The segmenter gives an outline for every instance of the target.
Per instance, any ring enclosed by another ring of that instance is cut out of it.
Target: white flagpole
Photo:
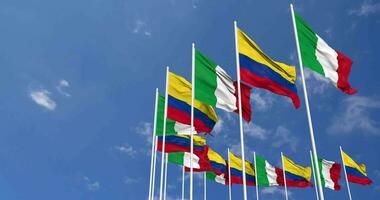
[[[229,200],[232,200],[232,196],[231,185],[231,173],[230,169],[231,171],[230,164],[230,151],[228,147],[228,176],[229,182],[228,180],[229,194]]]
[[[207,186],[206,183],[207,185],[206,180],[206,172],[204,172],[204,200],[208,199],[207,198]]]
[[[183,166],[182,169],[182,200],[184,200],[184,194],[185,186],[184,188],[185,180],[185,166]]]
[[[169,79],[168,81],[169,71],[169,67],[167,67],[166,70],[166,77],[165,96],[165,107],[164,112],[163,131],[162,147],[161,158],[161,164],[160,183],[160,191],[159,200],[163,200],[163,186],[164,174],[165,152],[165,144],[166,126],[167,111],[168,99],[168,87]]]
[[[166,200],[167,194],[166,196],[167,192],[166,194],[167,190],[167,173],[168,169],[167,171],[168,165],[168,155],[169,154],[165,153],[165,171],[164,186],[164,200]]]
[[[259,200],[259,193],[258,180],[257,173],[258,169],[257,171],[256,158],[256,154],[254,151],[254,162],[255,174],[256,192],[256,196],[257,200]]]
[[[194,124],[194,103],[195,85],[195,45],[196,44],[192,43],[192,89],[191,108],[191,135],[190,160],[191,160],[190,165],[190,200],[193,200],[193,159],[193,150],[194,152],[193,146],[193,142],[194,136],[193,138]]]
[[[314,165],[313,159],[312,152],[310,149],[310,157],[312,166],[312,170],[314,182],[315,187],[316,199],[319,200],[319,196],[318,191],[316,178],[315,174],[315,170],[319,170],[319,166],[317,164],[318,168],[317,169]]]
[[[154,117],[153,127],[152,136],[152,142],[151,159],[150,173],[149,188],[149,195],[148,199],[153,200],[151,199],[152,193],[152,187],[153,182],[152,182],[154,174],[153,173],[153,166],[154,162],[155,144],[156,126],[157,113],[158,95],[158,88],[156,88],[155,95],[155,100]]]
[[[283,154],[281,151],[281,157],[283,169],[284,184],[285,194],[286,200],[288,200],[288,194],[287,190],[286,177],[285,168],[283,156]]]
[[[154,198],[155,190],[155,182],[156,172],[156,168],[157,152],[157,144],[158,138],[159,137],[155,136],[155,142],[154,140],[155,145],[154,158],[153,171],[152,186],[151,200],[155,199]]]
[[[349,200],[352,200],[351,192],[350,190],[347,174],[345,164],[343,156],[343,151],[341,145],[340,147],[340,151],[342,162],[343,167],[346,181],[347,188],[349,197]]]
[[[238,42],[237,27],[237,23],[238,22],[234,21],[235,45],[236,65],[237,75],[238,95],[239,113],[239,117],[240,137],[241,149],[242,161],[243,189],[244,200],[247,200],[247,196],[246,177],[245,159],[244,144],[244,135],[243,130],[242,111],[242,104],[241,95],[240,76],[240,65],[238,47]]]
[[[301,78],[303,87],[305,102],[307,115],[311,141],[312,147],[313,157],[315,161],[315,163],[318,163],[318,159],[316,145],[315,141],[313,128],[311,115],[309,105],[308,95],[304,75],[303,66],[300,48],[299,46],[298,35],[296,26],[295,17],[293,6],[294,5],[290,4],[292,18],[294,33],[296,44],[297,52],[298,54],[299,66],[301,74]],[[319,170],[316,170],[317,180],[320,197],[321,200],[324,200],[324,197],[323,190],[321,182],[321,178]]]

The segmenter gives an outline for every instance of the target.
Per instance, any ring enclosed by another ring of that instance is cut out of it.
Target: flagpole
[[[182,200],[184,200],[184,191],[185,187],[184,189],[185,179],[185,166],[183,166],[182,169]]]
[[[192,43],[192,89],[191,108],[191,135],[190,154],[190,192],[190,200],[193,200],[193,159],[193,150],[194,152],[193,146],[193,142],[194,136],[193,138],[194,124],[194,103],[195,85],[195,45],[196,44]]]
[[[319,168],[315,168],[312,155],[312,151],[310,149],[310,156],[312,167],[313,176],[314,182],[315,187],[316,199],[319,200],[319,196],[317,187],[317,183],[315,174],[315,170],[319,170]]]
[[[208,199],[207,198],[207,186],[206,183],[207,185],[206,180],[206,172],[204,172],[204,200]]]
[[[286,200],[288,200],[288,194],[287,190],[286,177],[285,168],[284,161],[283,156],[284,158],[283,153],[282,151],[281,153],[281,157],[283,170],[284,184],[285,194]]]
[[[350,190],[347,174],[345,164],[343,156],[343,151],[341,145],[340,147],[340,151],[343,167],[345,176],[347,188],[349,197],[349,200],[352,200],[351,192]]]
[[[167,65],[166,72],[166,77],[165,96],[165,105],[164,112],[163,131],[162,147],[161,158],[161,164],[160,183],[160,191],[159,200],[162,200],[163,198],[163,187],[164,171],[164,167],[165,157],[164,159],[165,151],[165,144],[166,126],[167,111],[168,101],[168,85],[169,79],[168,81],[169,72],[169,68]]]
[[[228,147],[228,179],[229,195],[229,200],[232,200],[232,196],[231,185],[231,173],[230,168],[231,170],[230,165],[230,151]]]
[[[168,169],[167,171],[168,165],[168,155],[169,154],[165,153],[165,171],[164,186],[164,195],[163,199],[166,200],[167,194],[166,196],[167,192],[166,194],[167,190],[167,173]]]
[[[311,115],[309,105],[308,95],[304,76],[302,59],[299,45],[298,36],[295,19],[294,9],[292,4],[290,4],[292,19],[293,24],[294,34],[298,56],[300,72],[301,72],[301,77],[303,88],[307,115],[311,141],[313,154],[313,158],[316,164],[317,162],[318,164],[318,159],[316,145],[315,141],[313,128]],[[324,197],[323,190],[321,182],[321,178],[319,170],[316,170],[317,180],[320,197],[321,200],[324,200]]]
[[[242,118],[242,105],[241,94],[240,75],[240,64],[238,48],[237,26],[237,23],[238,22],[234,21],[235,45],[236,67],[237,73],[238,96],[239,112],[239,117],[240,137],[241,149],[242,161],[242,165],[243,185],[243,190],[244,200],[247,200],[247,196],[246,177],[245,158],[244,145],[243,123]]]
[[[156,88],[155,95],[155,100],[154,117],[153,127],[152,136],[152,141],[151,158],[150,174],[149,185],[149,195],[148,199],[152,200],[151,196],[152,196],[152,187],[153,181],[152,183],[153,177],[153,168],[154,158],[155,144],[156,126],[157,112],[158,92],[158,88]]]
[[[157,152],[157,144],[158,138],[159,137],[155,136],[155,142],[154,140],[155,145],[154,158],[153,171],[152,186],[151,200],[155,199],[154,198],[155,190],[155,182],[156,172],[156,168]]]
[[[256,158],[256,153],[254,152],[253,151],[254,155],[254,162],[255,176],[256,193],[256,199],[259,200],[259,193],[258,189],[259,191],[258,184],[259,186],[258,181],[257,173],[258,169],[257,171]]]

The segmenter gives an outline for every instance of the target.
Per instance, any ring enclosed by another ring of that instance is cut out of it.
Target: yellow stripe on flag
[[[262,51],[258,45],[243,32],[238,28],[238,49],[239,53],[244,55],[261,64],[265,65],[273,70],[283,77],[285,79],[294,84],[294,83],[296,79],[296,70],[294,66],[290,66],[283,63],[279,62],[273,60]]]
[[[283,156],[284,164],[284,170],[293,174],[303,177],[309,181],[310,181],[311,175],[311,168],[309,167],[304,167],[296,164],[291,160],[285,156]]]
[[[169,95],[175,98],[187,103],[189,105],[191,105],[192,90],[192,87],[190,83],[184,78],[171,72],[169,74],[169,82],[168,91]],[[215,122],[217,122],[218,118],[214,110],[211,106],[205,104],[195,99],[194,100],[194,107],[196,108],[205,114],[211,119]]]
[[[349,156],[343,151],[342,150],[343,158],[345,166],[351,167],[356,169],[362,173],[363,175],[367,176],[366,167],[364,164],[358,164]]]
[[[240,171],[242,171],[242,160],[238,157],[234,155],[234,154],[230,152],[230,167],[236,169]],[[255,175],[254,168],[254,167],[250,162],[246,161],[245,160],[245,164],[246,174],[248,174],[253,176]]]
[[[193,135],[193,137],[194,145],[201,146],[202,146],[206,145],[206,141],[205,137],[200,136],[196,135]],[[191,140],[191,135],[188,135],[178,134],[174,136],[185,138]]]
[[[210,148],[208,148],[208,157],[210,161],[212,161],[225,165],[226,163],[224,158],[219,154],[212,149]]]

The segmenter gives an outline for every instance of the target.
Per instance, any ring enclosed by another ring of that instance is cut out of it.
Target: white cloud
[[[139,134],[140,134],[145,137],[146,137],[146,138],[150,145],[152,142],[152,138],[153,130],[152,123],[146,122],[140,122],[138,126],[135,129],[135,131]]]
[[[68,81],[63,79],[62,79],[56,87],[57,91],[62,95],[67,97],[71,97],[72,96],[68,93],[64,91],[64,88],[66,88],[70,87],[70,85]]]
[[[135,24],[133,28],[132,33],[137,34],[141,34],[139,33],[146,35],[144,36],[148,36],[148,37],[152,35],[151,31],[148,28],[146,22],[143,21],[139,19],[135,21]]]
[[[362,16],[367,16],[373,14],[374,14],[380,11],[380,2],[374,3],[371,1],[363,1],[359,8],[355,9],[349,10],[349,14],[351,15]]]
[[[124,178],[123,182],[126,184],[134,184],[139,182],[142,180],[139,178],[125,177]]]
[[[293,136],[289,130],[286,127],[282,126],[278,126],[276,130],[274,135],[273,140],[272,146],[278,148],[284,145],[289,145],[290,149],[295,152],[297,149],[298,144],[298,140],[297,137]]]
[[[256,110],[261,111],[265,111],[272,107],[272,106],[274,102],[274,97],[272,93],[261,91],[257,91],[257,90],[251,94],[251,102],[253,102],[253,108]]]
[[[132,146],[127,144],[122,144],[124,145],[116,146],[113,148],[119,151],[119,152],[127,155],[131,157],[134,157],[137,153],[137,152]]]
[[[30,96],[35,103],[47,109],[52,111],[55,110],[57,105],[56,102],[49,97],[50,93],[50,92],[44,89],[38,89],[30,92]]]
[[[269,135],[269,131],[263,128],[258,125],[252,123],[246,124],[248,123],[244,123],[244,133],[248,134],[246,135],[257,139],[263,140],[267,139],[268,135]]]
[[[261,192],[263,195],[267,195],[280,194],[284,196],[285,196],[285,192],[284,188],[274,187],[266,187],[262,189],[261,188]],[[288,197],[292,196],[292,194],[288,189]]]
[[[380,109],[380,101],[368,97],[360,96],[351,96],[347,98],[343,101],[343,111],[337,114],[332,118],[331,123],[327,130],[329,133],[342,134],[346,133],[350,133],[355,130],[360,130],[364,131],[369,134],[380,135],[380,123],[378,120],[374,120],[371,116],[371,110],[377,109],[376,110]]]
[[[221,118],[219,120],[215,125],[213,129],[213,131],[217,134],[218,134],[223,130],[223,126],[224,122]]]
[[[84,176],[83,179],[85,182],[86,186],[89,191],[96,191],[100,189],[100,183],[98,181],[94,181],[90,180],[91,179],[86,176]]]
[[[307,80],[307,83],[306,83],[308,91],[309,91],[313,94],[321,94],[325,93],[326,88],[327,88],[331,85],[332,85],[328,79],[319,74],[308,69],[306,69],[305,71],[304,69],[305,80]],[[301,79],[298,80],[301,81]]]

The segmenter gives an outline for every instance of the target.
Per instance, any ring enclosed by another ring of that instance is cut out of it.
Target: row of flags
[[[201,136],[194,136],[194,152],[192,162],[190,158],[190,136],[186,135],[167,136],[165,153],[168,153],[168,162],[185,167],[186,171],[189,171],[190,163],[193,163],[194,172],[206,172],[208,179],[224,185],[235,184],[243,184],[242,177],[242,159],[231,152],[228,153],[229,159],[225,159],[218,153],[206,144],[206,139]],[[309,166],[302,166],[297,164],[285,155],[280,156],[283,163],[282,168],[273,166],[270,162],[263,157],[255,153],[254,162],[245,161],[247,185],[252,186],[260,186],[264,187],[277,186],[284,186],[286,181],[286,187],[292,187],[303,188],[312,186],[311,179],[313,169]],[[313,170],[319,170],[321,174],[321,179],[322,185],[326,188],[337,191],[341,189],[339,181],[341,179],[342,167],[339,163],[320,158],[318,158],[318,164],[312,166],[319,166]],[[342,159],[346,172],[348,182],[363,185],[368,185],[373,182],[367,175],[365,164],[358,164],[347,154],[341,150]],[[158,138],[158,150],[162,151],[161,147],[162,143],[161,135]]]
[[[341,176],[341,165],[335,162],[318,158],[316,151],[310,112],[308,106],[306,87],[303,79],[304,94],[312,144],[312,163],[315,169],[298,165],[285,156],[281,155],[283,168],[273,167],[266,159],[259,155],[255,155],[254,163],[245,160],[242,121],[251,122],[252,109],[250,103],[250,95],[253,87],[264,89],[278,95],[288,97],[297,110],[300,106],[300,99],[297,91],[296,82],[297,76],[295,67],[277,61],[268,56],[248,35],[238,28],[235,22],[235,36],[237,69],[238,75],[236,81],[219,65],[193,46],[192,59],[192,84],[181,76],[167,70],[165,97],[156,93],[155,135],[157,143],[155,148],[167,155],[167,162],[183,166],[185,171],[190,171],[190,200],[192,200],[192,172],[205,172],[207,178],[219,183],[228,185],[235,184],[243,184],[246,199],[246,185],[253,186],[279,186],[304,188],[313,185],[310,181],[313,170],[316,175],[320,193],[323,200],[322,186],[335,190],[340,190],[339,180]],[[328,79],[335,86],[347,94],[354,94],[358,91],[351,87],[348,80],[351,69],[352,61],[342,53],[332,48],[319,36],[312,29],[301,17],[294,12],[291,5],[294,29],[300,66],[304,66]],[[210,134],[219,120],[214,108],[239,114],[240,122],[242,159],[229,152],[227,161],[207,145],[205,138],[197,135],[201,133]],[[346,178],[348,182],[366,185],[372,182],[367,176],[365,166],[358,164],[341,150],[342,159]],[[163,160],[163,153],[161,167],[161,177],[160,200],[162,200]],[[303,67],[301,67],[301,74],[303,74]]]

